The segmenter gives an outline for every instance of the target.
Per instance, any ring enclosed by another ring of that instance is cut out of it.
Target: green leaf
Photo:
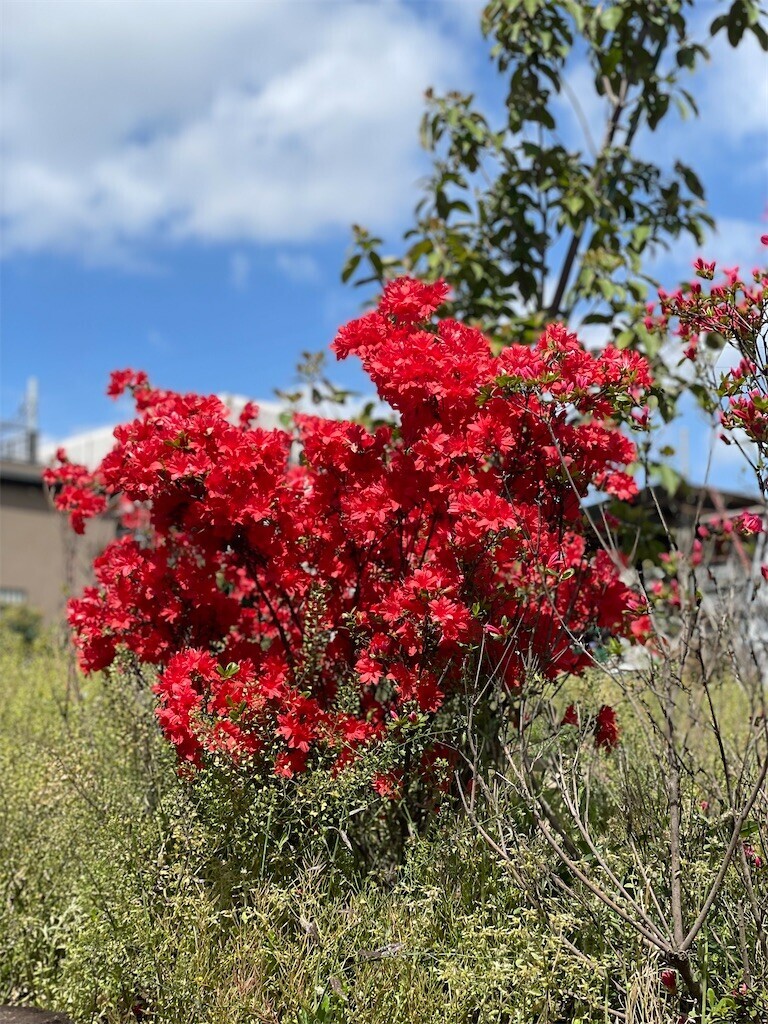
[[[566,0],[566,9],[573,19],[576,30],[579,34],[583,33],[585,25],[585,17],[583,5],[577,0]]]
[[[768,51],[768,32],[762,24],[757,23],[752,26],[752,32],[763,51]]]
[[[741,40],[745,30],[746,24],[742,16],[742,11],[738,8],[735,2],[728,16],[727,34],[730,45],[736,47]]]
[[[343,267],[341,277],[341,281],[344,283],[348,282],[357,268],[362,258],[360,252],[352,256]]]
[[[659,477],[661,485],[670,497],[676,493],[682,479],[681,474],[667,464],[661,464],[656,467],[656,471]]]
[[[651,233],[651,227],[647,224],[639,224],[632,229],[632,239],[631,243],[633,248],[638,251],[642,251]]]
[[[578,195],[565,197],[562,202],[562,206],[575,217],[584,207],[585,203],[584,198]]]
[[[703,185],[698,176],[688,167],[678,162],[675,166],[675,170],[680,174],[687,188],[697,199],[704,199],[704,190]]]
[[[411,265],[415,265],[420,258],[432,252],[434,248],[433,241],[429,238],[423,238],[409,249],[407,253],[407,258]]]
[[[599,17],[599,23],[601,27],[607,31],[611,32],[615,31],[622,21],[624,16],[624,12],[622,8],[618,6],[613,6],[602,11]]]
[[[369,261],[379,281],[381,281],[384,276],[384,266],[381,257],[375,251],[371,251],[368,255]]]
[[[714,19],[710,26],[710,33],[713,37],[715,35],[728,25],[728,15],[721,15]]]

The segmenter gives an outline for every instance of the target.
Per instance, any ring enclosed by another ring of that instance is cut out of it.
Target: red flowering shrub
[[[481,332],[453,320],[429,321],[447,293],[445,287],[402,279],[387,286],[379,308],[342,328],[333,346],[339,359],[356,353],[379,393],[399,414],[399,425],[370,431],[355,423],[297,414],[294,433],[252,427],[253,406],[234,425],[218,399],[156,390],[141,373],[115,373],[109,393],[133,392],[138,416],[115,431],[116,445],[92,476],[66,462],[47,476],[76,529],[113,494],[143,511],[132,532],[113,542],[95,562],[96,583],[68,606],[83,668],[105,669],[123,647],[158,670],[158,718],[183,762],[198,766],[208,751],[291,775],[321,757],[340,767],[361,749],[415,719],[428,720],[466,677],[466,660],[482,650],[509,690],[523,686],[531,672],[546,677],[581,670],[591,660],[586,644],[598,631],[616,636],[643,635],[647,625],[641,600],[621,579],[621,564],[591,540],[579,500],[595,489],[626,498],[637,490],[626,470],[636,451],[617,423],[641,420],[649,367],[639,355],[611,348],[592,356],[561,325],[550,326],[534,347],[512,346],[496,357]],[[609,748],[619,738],[614,721],[603,708],[596,742]],[[390,774],[375,785],[396,792],[399,777]],[[300,448],[300,464],[289,461],[292,442]]]

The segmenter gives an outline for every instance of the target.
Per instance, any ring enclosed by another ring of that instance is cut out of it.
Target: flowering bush
[[[719,404],[719,419],[725,432],[721,437],[727,443],[754,445],[760,460],[759,466],[749,460],[757,472],[759,485],[764,489],[764,462],[768,447],[768,267],[756,267],[747,275],[741,275],[738,267],[722,269],[722,280],[703,290],[700,279],[690,283],[673,294],[660,293],[660,315],[654,317],[650,308],[646,323],[665,333],[673,323],[676,335],[685,343],[684,353],[686,358],[698,364],[704,385],[703,394],[708,403]],[[701,366],[700,353],[701,339],[708,337],[721,338],[740,360],[725,372],[713,377],[713,367]],[[694,265],[697,277],[706,281],[714,281],[717,264],[699,258]],[[768,235],[763,235],[760,242],[768,246]]]
[[[127,370],[112,375],[110,394],[132,391],[138,416],[115,430],[116,446],[92,475],[65,461],[47,476],[76,531],[114,495],[143,512],[95,561],[95,584],[69,603],[69,617],[85,670],[106,668],[123,648],[157,669],[158,719],[183,763],[200,766],[208,752],[289,776],[321,758],[338,769],[364,748],[416,720],[429,720],[467,677],[467,660],[484,656],[512,693],[529,679],[579,671],[591,660],[587,643],[598,634],[643,636],[648,624],[641,599],[623,581],[620,561],[590,538],[580,500],[595,489],[627,499],[637,490],[626,470],[636,451],[618,424],[642,422],[649,370],[640,355],[612,348],[590,355],[563,326],[551,325],[533,347],[514,345],[495,355],[480,331],[450,319],[430,323],[448,288],[403,278],[387,285],[378,309],[342,327],[332,347],[340,359],[357,354],[381,397],[398,413],[399,424],[370,431],[356,423],[296,414],[293,433],[254,426],[258,408],[248,405],[235,425],[218,399],[155,389],[143,374]],[[608,708],[596,742],[611,747],[619,735]]]

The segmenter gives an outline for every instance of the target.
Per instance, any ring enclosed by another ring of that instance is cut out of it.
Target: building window
[[[27,601],[27,592],[21,588],[0,587],[0,605],[24,605]]]

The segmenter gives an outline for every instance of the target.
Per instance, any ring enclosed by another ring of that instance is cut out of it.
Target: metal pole
[[[38,380],[34,377],[30,377],[27,383],[24,412],[27,441],[27,456],[29,463],[36,464],[38,457]]]

